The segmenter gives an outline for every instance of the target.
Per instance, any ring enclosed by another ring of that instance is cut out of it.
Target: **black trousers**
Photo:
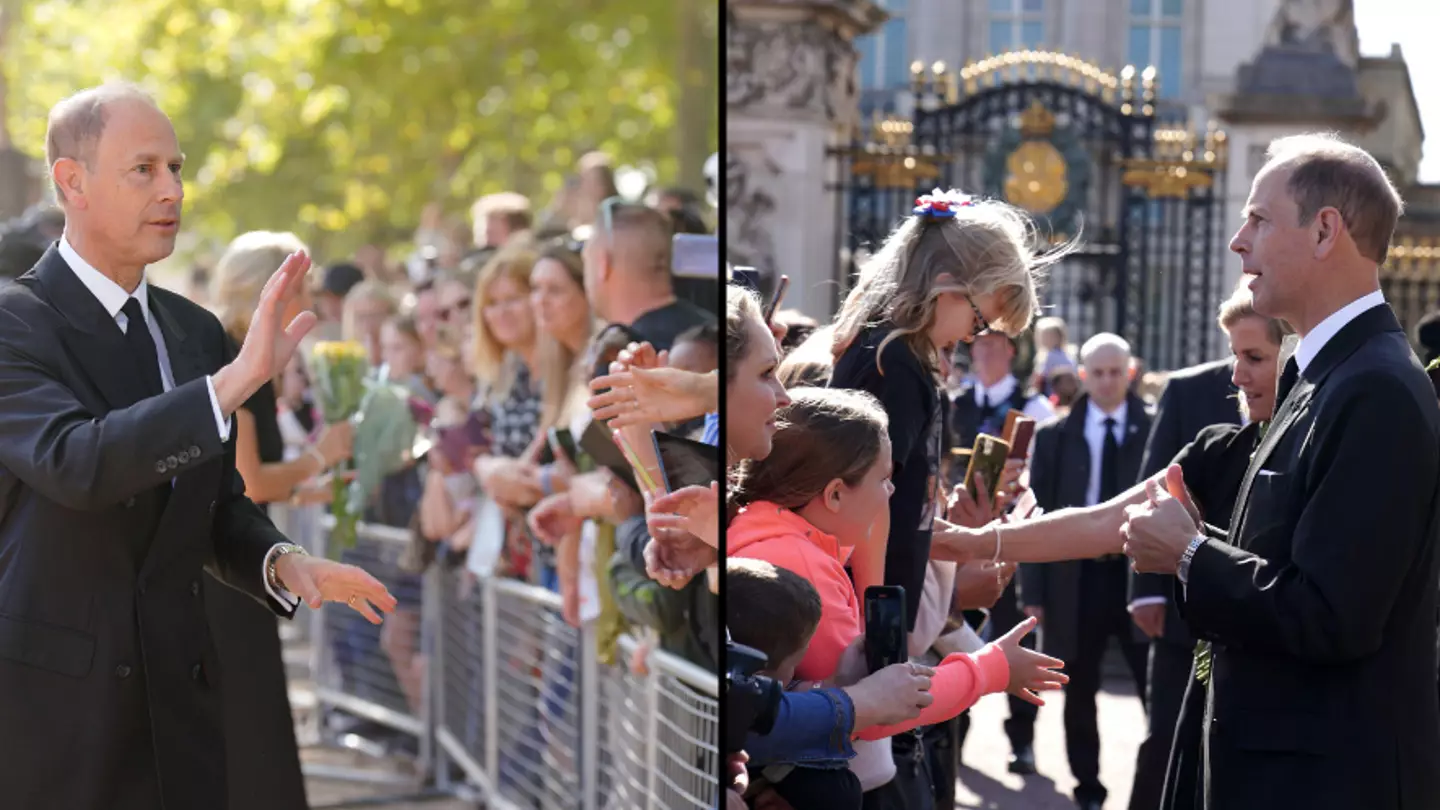
[[[860,810],[862,805],[862,790],[857,776],[847,769],[821,769],[796,767],[780,782],[773,784],[774,790],[795,810]]]
[[[1009,716],[1004,723],[1004,730],[1011,743],[1012,751],[1031,746],[1034,738],[1034,728],[1038,711],[1038,706],[1012,696],[1007,696]],[[989,619],[984,629],[984,638],[993,641],[1006,633],[1025,618],[1019,608],[1016,582],[1012,580],[990,611]],[[958,736],[955,746],[955,754],[957,761],[970,725],[970,717],[968,709],[958,717]],[[1021,645],[1028,649],[1035,649],[1036,635],[1032,632],[1021,641]]]
[[[1154,640],[1149,646],[1148,691],[1146,701],[1148,725],[1147,736],[1139,747],[1129,806],[1129,810],[1157,810],[1160,805],[1167,765],[1175,738],[1176,726],[1193,666],[1193,648],[1162,639]]]
[[[1082,560],[1075,657],[1065,668],[1071,679],[1065,689],[1064,721],[1067,752],[1071,770],[1078,783],[1074,796],[1077,801],[1104,801],[1108,793],[1099,780],[1100,744],[1095,700],[1101,684],[1103,657],[1110,637],[1116,638],[1137,686],[1137,694],[1146,694],[1146,645],[1135,640],[1132,622],[1126,606],[1128,561],[1122,559]]]

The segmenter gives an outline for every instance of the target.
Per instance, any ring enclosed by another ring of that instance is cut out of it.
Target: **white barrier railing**
[[[416,776],[393,782],[479,796],[487,807],[568,810],[710,810],[719,806],[718,675],[657,649],[648,654],[646,675],[635,675],[626,667],[599,664],[592,628],[569,626],[561,617],[561,598],[548,590],[508,579],[476,579],[466,571],[434,565],[422,576],[405,572],[398,563],[411,538],[406,530],[361,523],[357,545],[340,557],[363,567],[390,588],[401,604],[379,629],[345,606],[326,604],[308,626],[315,695],[324,741],[344,744],[346,740],[384,738],[387,753],[413,758]],[[325,521],[289,519],[285,528],[314,554],[326,553]],[[638,643],[627,635],[620,639],[617,661],[629,662]],[[375,781],[374,774],[329,771],[323,777]]]

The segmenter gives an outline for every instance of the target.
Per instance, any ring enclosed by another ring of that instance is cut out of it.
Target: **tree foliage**
[[[6,119],[17,147],[40,158],[48,108],[71,92],[111,79],[130,79],[149,89],[172,119],[187,157],[187,231],[220,242],[248,229],[295,230],[323,254],[338,255],[359,245],[408,238],[427,203],[437,201],[458,212],[483,193],[514,188],[544,205],[584,151],[601,148],[621,163],[652,162],[662,182],[697,172],[678,163],[683,139],[705,138],[706,153],[717,148],[718,78],[682,66],[695,64],[695,54],[681,52],[697,21],[715,67],[719,3],[709,0],[376,0],[30,0],[4,54],[10,89]],[[694,93],[709,94],[710,121],[679,120],[678,110],[696,110]]]

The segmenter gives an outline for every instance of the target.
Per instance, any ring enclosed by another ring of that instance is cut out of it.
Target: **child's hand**
[[[1058,690],[1069,680],[1067,675],[1056,670],[1064,666],[1065,662],[1019,646],[1021,639],[1037,626],[1037,620],[1032,617],[1018,624],[994,643],[1002,649],[1009,664],[1010,676],[1007,692],[1038,706],[1043,706],[1044,702],[1036,692]]]

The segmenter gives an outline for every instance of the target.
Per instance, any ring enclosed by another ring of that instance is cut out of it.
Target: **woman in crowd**
[[[750,734],[745,747],[754,764],[852,758],[857,753],[851,739],[855,730],[875,723],[875,717],[894,722],[918,716],[920,706],[896,704],[907,694],[906,680],[887,670],[842,688],[829,688],[784,694],[771,732],[764,735]],[[776,426],[775,411],[790,404],[789,396],[774,374],[779,361],[778,345],[752,292],[731,284],[726,295],[725,389],[726,467],[733,473],[743,461],[764,459],[770,452]]]
[[[304,807],[306,800],[275,614],[246,595],[207,578],[204,602],[223,671],[229,806],[233,808]],[[259,505],[287,501],[300,485],[350,456],[353,431],[348,424],[323,428],[318,442],[292,461],[284,460],[285,443],[279,427],[277,397],[273,385],[264,385],[234,414],[237,471],[242,475],[248,496]],[[308,250],[292,233],[251,232],[234,239],[218,263],[211,291],[219,319],[237,348],[243,342],[267,280],[290,252]],[[282,319],[287,322],[310,304],[298,298]]]
[[[425,346],[413,315],[395,315],[385,321],[380,335],[382,360],[387,379],[406,388],[412,396],[431,404],[436,401],[436,397],[424,374],[427,361]]]
[[[372,368],[384,363],[381,345],[381,332],[384,322],[397,313],[397,303],[387,286],[377,281],[365,281],[352,288],[345,298],[342,320],[342,339],[359,343],[366,348]]]

